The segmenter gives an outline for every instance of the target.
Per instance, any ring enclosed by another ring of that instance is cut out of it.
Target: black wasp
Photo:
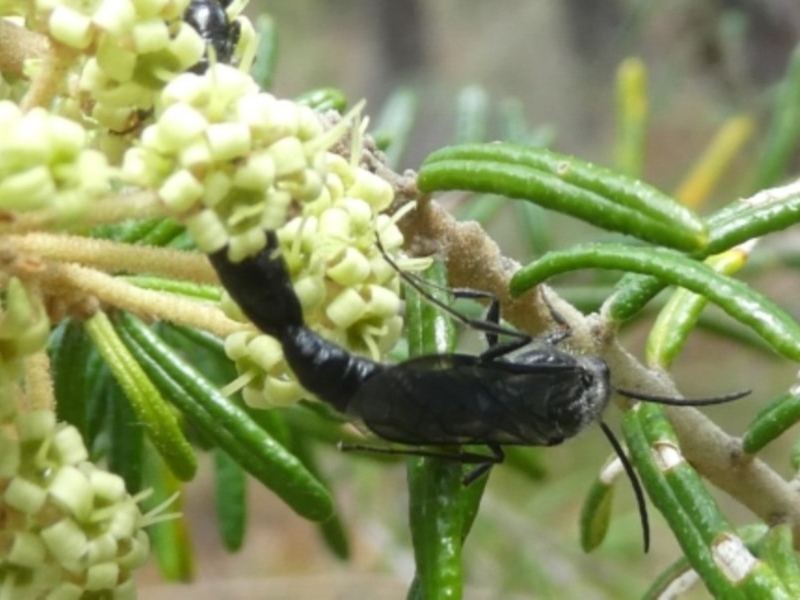
[[[597,421],[622,462],[633,485],[641,513],[646,550],[650,541],[642,488],[618,441],[600,418],[614,391],[627,397],[666,404],[701,405],[721,403],[740,398],[749,392],[698,400],[656,397],[612,388],[608,366],[601,358],[572,355],[555,347],[571,333],[563,318],[550,309],[561,330],[540,339],[499,325],[499,304],[491,294],[473,290],[454,290],[455,295],[490,299],[488,319],[470,319],[441,303],[424,290],[418,282],[398,269],[403,279],[434,304],[485,335],[490,347],[478,356],[457,353],[419,356],[392,366],[356,356],[320,336],[307,327],[285,263],[279,254],[276,233],[267,231],[267,245],[261,252],[238,263],[229,262],[226,247],[209,257],[228,293],[257,327],[280,341],[286,360],[304,388],[339,411],[358,420],[380,438],[409,446],[402,453],[446,458],[477,465],[464,479],[467,484],[504,460],[502,445],[553,446],[577,434]],[[490,454],[437,452],[423,447],[481,445],[489,449]],[[385,252],[383,257],[397,269]],[[510,339],[500,343],[499,336]]]
[[[208,47],[213,48],[217,63],[232,64],[234,52],[240,36],[240,26],[238,22],[229,20],[226,10],[233,0],[191,0],[184,12],[183,19],[189,25],[199,34],[207,45],[207,49],[203,58],[189,70],[200,75],[207,70],[209,65]]]

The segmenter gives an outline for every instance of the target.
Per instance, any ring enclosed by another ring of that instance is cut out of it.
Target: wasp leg
[[[641,525],[643,533],[644,552],[647,553],[649,549],[650,539],[650,534],[649,521],[645,498],[639,479],[624,450],[616,437],[606,423],[600,420],[599,424],[604,434],[619,458],[633,489],[639,511]]]
[[[503,462],[505,458],[505,454],[500,447],[494,444],[486,445],[492,454],[486,454],[458,451],[453,452],[409,446],[405,447],[379,446],[344,443],[340,442],[338,446],[339,450],[345,452],[365,452],[382,454],[412,456],[443,459],[465,464],[474,464],[478,466],[471,470],[462,478],[463,485],[470,485],[490,469],[493,465]]]
[[[492,457],[485,456],[485,461],[469,472],[462,478],[462,484],[467,487],[485,474],[496,464],[502,463],[505,459],[505,453],[499,445],[493,444],[487,444],[488,449],[492,452]]]
[[[500,335],[514,338],[508,344],[503,351],[491,356],[493,358],[512,351],[525,345],[531,341],[532,337],[524,332],[500,325],[500,310],[498,298],[493,293],[469,288],[448,288],[428,282],[415,275],[402,270],[386,252],[382,245],[379,237],[376,237],[376,243],[384,259],[398,274],[405,282],[430,302],[463,324],[485,334],[486,339],[490,346],[495,346]],[[478,319],[469,317],[460,313],[445,303],[431,295],[425,288],[431,288],[445,291],[457,298],[488,299],[490,304],[486,318]]]

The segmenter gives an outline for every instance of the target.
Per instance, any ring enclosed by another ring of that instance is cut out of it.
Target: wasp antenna
[[[703,406],[721,404],[737,400],[750,394],[752,390],[745,390],[724,395],[706,398],[683,398],[653,395],[641,392],[619,389],[615,389],[616,393],[629,398],[666,405],[683,406]]]
[[[601,420],[599,424],[607,439],[620,460],[632,486],[638,507],[643,534],[644,552],[649,552],[650,538],[649,519],[643,490],[638,477],[635,472],[620,443],[606,423]]]
[[[428,287],[444,291],[456,297],[475,298],[485,298],[497,302],[496,298],[493,293],[463,288],[447,288],[427,281],[403,270],[397,264],[388,254],[382,244],[380,236],[376,233],[376,244],[384,259],[398,275],[401,279],[429,302],[464,325],[472,328],[489,336],[498,336],[503,335],[522,340],[531,340],[529,335],[512,328],[506,327],[492,320],[471,318],[461,313],[442,301],[438,299],[424,288]],[[499,322],[499,311],[496,318]]]

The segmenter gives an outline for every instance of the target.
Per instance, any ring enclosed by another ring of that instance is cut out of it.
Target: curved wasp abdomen
[[[276,234],[271,231],[267,233],[267,246],[255,256],[245,258],[240,263],[232,263],[227,257],[227,247],[208,256],[225,288],[244,313],[259,329],[280,341],[287,362],[304,388],[343,413],[347,411],[348,404],[364,381],[389,367],[352,354],[317,334],[305,326],[301,305],[292,285],[285,262],[282,257],[276,254],[278,246]]]

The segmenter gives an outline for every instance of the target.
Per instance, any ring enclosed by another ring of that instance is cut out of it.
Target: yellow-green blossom
[[[48,208],[66,220],[80,216],[97,197],[108,193],[112,171],[104,155],[88,147],[89,137],[85,130],[74,121],[51,114],[40,107],[23,114],[12,101],[0,101],[0,210],[8,213],[23,212]]]
[[[168,81],[198,63],[206,51],[205,40],[182,18],[190,0],[136,1],[132,0],[37,0],[25,6],[24,14],[29,27],[76,51],[75,69],[77,85],[70,87],[70,93],[78,93],[78,105],[87,110],[90,117],[106,129],[117,132],[127,131],[152,108],[157,95]],[[252,24],[239,14],[247,2],[237,2],[230,5],[226,11],[229,19],[238,21],[240,33],[235,55],[242,61],[242,68],[247,69],[252,61],[256,41]],[[63,106],[74,106],[69,101]]]
[[[396,257],[403,240],[393,218],[380,213],[391,204],[394,192],[388,183],[374,174],[338,155],[326,151],[324,158],[324,182],[317,195],[310,200],[305,196],[293,197],[293,211],[299,214],[277,229],[278,239],[307,323],[322,336],[354,351],[379,359],[397,342],[401,332],[399,277],[383,258],[375,242],[379,236],[386,251]],[[268,336],[251,332],[239,332],[226,341],[226,350],[237,366],[245,400],[252,406],[281,406],[295,401],[306,395],[293,378],[283,359],[280,344]],[[245,319],[228,305],[228,313],[235,318]]]
[[[123,166],[124,177],[132,183],[157,189],[162,200],[174,215],[183,220],[201,250],[210,254],[228,244],[230,259],[237,261],[260,250],[265,244],[264,231],[277,228],[284,223],[292,202],[309,202],[320,198],[327,175],[327,148],[341,136],[344,126],[327,132],[313,109],[261,92],[251,77],[231,67],[217,64],[201,75],[189,73],[179,76],[164,89],[157,104],[156,122],[143,132],[141,144],[126,153]]]
[[[3,517],[4,527],[0,541],[0,597],[17,599],[80,598],[92,593],[115,598],[135,598],[133,571],[143,565],[149,553],[149,540],[143,529],[150,519],[141,513],[136,499],[127,494],[121,477],[101,470],[87,460],[88,454],[79,433],[72,426],[58,423],[52,410],[39,410],[17,414],[11,425],[0,434],[0,513]]]

